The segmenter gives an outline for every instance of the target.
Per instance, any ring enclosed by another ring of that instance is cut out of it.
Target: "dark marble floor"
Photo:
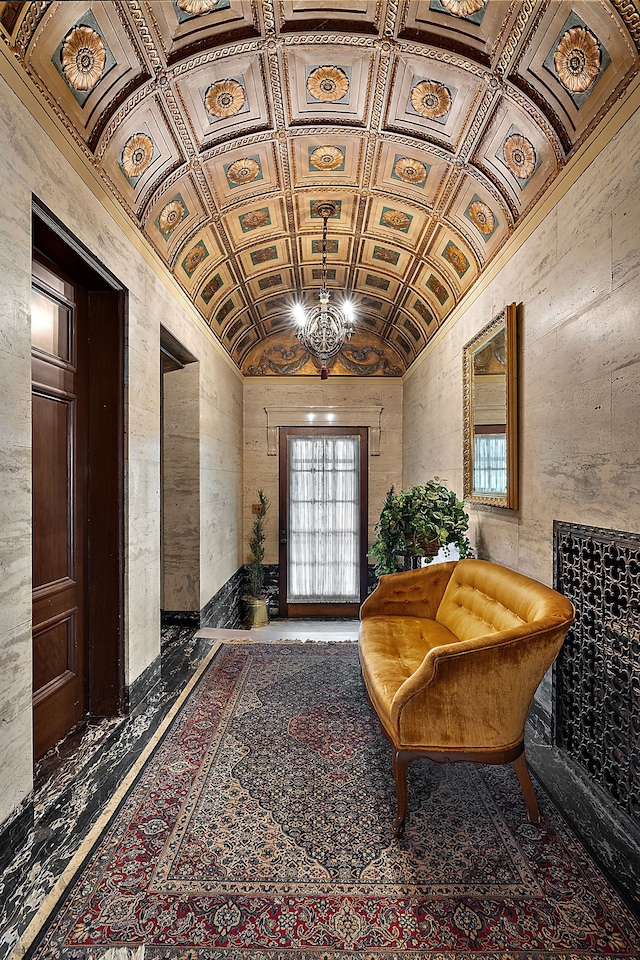
[[[196,638],[194,629],[175,626],[163,629],[161,678],[142,708],[125,717],[104,720],[84,726],[50,751],[36,767],[33,800],[34,822],[17,841],[12,838],[11,849],[0,850],[4,868],[0,881],[0,959],[7,957],[89,832],[99,813],[138,758],[212,644],[211,640]]]
[[[143,706],[127,717],[111,719],[85,726],[48,754],[37,766],[33,801],[34,819],[22,838],[0,852],[4,868],[0,881],[0,960],[7,957],[91,829],[101,810],[139,757],[211,645],[214,639],[195,635],[194,628],[175,626],[164,628],[161,679]],[[536,742],[534,734],[527,747],[533,772],[548,785],[548,791],[636,915],[640,918],[640,838],[634,830],[625,830],[602,805],[602,801],[581,781],[577,771],[569,769],[550,748]]]

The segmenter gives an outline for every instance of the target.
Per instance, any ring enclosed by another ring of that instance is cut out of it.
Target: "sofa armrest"
[[[375,616],[408,616],[434,619],[448,583],[458,561],[448,561],[406,572],[386,575],[381,577],[376,588],[360,607],[360,619]]]
[[[516,742],[522,737],[525,720],[536,689],[560,650],[571,621],[550,617],[543,621],[510,629],[484,637],[456,642],[431,649],[417,670],[398,688],[391,704],[390,719],[400,743],[419,743],[441,748],[452,747],[502,746]]]

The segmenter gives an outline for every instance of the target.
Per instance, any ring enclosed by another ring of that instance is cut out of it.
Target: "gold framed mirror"
[[[463,349],[463,449],[464,497],[470,501],[513,509],[518,509],[518,404],[517,400],[518,358],[517,306],[513,302],[489,322]]]

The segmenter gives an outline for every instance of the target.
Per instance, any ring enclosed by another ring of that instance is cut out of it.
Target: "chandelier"
[[[298,328],[295,334],[310,354],[321,362],[320,378],[326,380],[329,374],[327,361],[336,355],[352,334],[354,321],[352,305],[346,300],[340,307],[330,301],[331,294],[327,288],[326,264],[327,254],[327,223],[329,218],[335,215],[338,209],[337,204],[332,201],[325,201],[315,204],[314,211],[323,219],[322,240],[322,285],[319,295],[319,303],[307,309],[299,303],[294,312]]]

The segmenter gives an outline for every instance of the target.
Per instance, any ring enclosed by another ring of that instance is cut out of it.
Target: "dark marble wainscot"
[[[192,627],[196,630],[200,628],[200,611],[179,611],[161,610],[161,624],[163,628],[171,626]]]
[[[3,853],[3,870],[0,879],[0,960],[8,955],[65,868],[88,834],[101,811],[148,743],[211,645],[211,641],[195,637],[193,628],[174,625],[163,630],[160,670],[154,668],[133,693],[130,713],[126,716],[88,722],[54,747],[36,766],[33,796],[0,832],[0,849]],[[151,677],[156,679],[150,688]]]
[[[590,781],[585,771],[549,741],[544,711],[533,710],[526,728],[526,753],[528,765],[602,870],[638,919],[640,919],[640,830],[632,821],[615,807],[611,800],[601,788]]]
[[[217,592],[200,612],[200,627],[240,629],[242,625],[242,596],[244,592],[244,586],[246,579],[245,568],[241,567]]]

